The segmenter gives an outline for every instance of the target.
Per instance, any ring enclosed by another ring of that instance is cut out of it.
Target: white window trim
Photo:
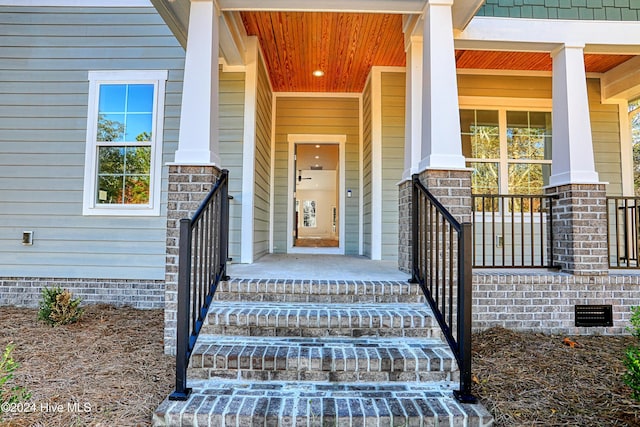
[[[539,98],[520,98],[463,97],[459,97],[459,110],[466,110],[470,109],[479,110],[487,110],[498,111],[499,117],[500,159],[487,159],[465,158],[465,162],[480,163],[494,163],[498,162],[499,172],[499,179],[498,186],[499,194],[508,194],[508,165],[517,163],[524,164],[543,164],[552,165],[552,159],[509,159],[507,151],[506,120],[506,111],[548,112],[552,112],[552,103],[550,99]]]
[[[169,72],[165,70],[118,70],[116,71],[89,71],[88,75],[89,85],[89,92],[86,143],[83,206],[83,215],[124,216],[160,216],[163,136],[165,87]],[[154,109],[153,114],[154,120],[152,154],[150,169],[150,192],[149,203],[145,205],[112,205],[96,205],[95,198],[97,179],[97,158],[96,141],[99,87],[103,83],[144,84],[154,84]]]

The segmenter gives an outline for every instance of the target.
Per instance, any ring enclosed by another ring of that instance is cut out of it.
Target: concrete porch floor
[[[239,279],[297,279],[320,280],[359,280],[382,281],[402,281],[407,280],[411,277],[398,269],[397,261],[374,261],[361,256],[325,255],[307,254],[267,254],[251,264],[228,264],[227,270],[229,277]]]

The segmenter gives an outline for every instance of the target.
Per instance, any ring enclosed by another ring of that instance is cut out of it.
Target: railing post
[[[221,228],[219,232],[220,238],[220,262],[221,280],[230,280],[226,273],[226,264],[228,260],[229,227],[229,202],[228,187],[229,183],[228,180],[229,170],[223,169],[221,179],[224,181],[221,189],[221,217],[220,226]]]
[[[461,224],[461,230],[459,236],[458,281],[458,320],[457,324],[458,334],[458,342],[460,357],[460,391],[454,391],[455,398],[462,403],[476,403],[477,399],[471,394],[471,379],[472,375],[471,371],[472,359],[472,321],[472,224],[468,222]]]
[[[187,388],[187,367],[189,359],[189,325],[190,321],[189,317],[190,295],[191,253],[191,219],[180,219],[180,226],[179,251],[179,258],[177,308],[177,320],[176,379],[176,384],[175,391],[169,395],[169,400],[186,400],[191,392],[191,388]]]
[[[418,217],[419,213],[419,201],[418,203],[419,194],[417,184],[419,181],[419,174],[414,174],[412,177],[412,229],[411,233],[412,237],[412,254],[411,269],[412,275],[408,282],[413,283],[419,283],[419,278],[418,274],[419,268],[418,260],[419,248],[418,249],[419,241],[419,233],[418,229],[419,219]]]

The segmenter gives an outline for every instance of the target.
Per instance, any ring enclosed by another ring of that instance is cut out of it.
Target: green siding
[[[345,156],[345,184],[347,189],[352,189],[352,198],[345,198],[345,254],[359,254],[359,220],[358,216],[359,184],[359,100],[355,98],[321,97],[288,97],[281,96],[277,98],[276,107],[274,197],[275,201],[274,212],[274,253],[284,253],[287,249],[287,210],[289,202],[287,198],[288,179],[294,179],[288,177],[288,134],[333,134],[346,135]]]
[[[269,249],[270,196],[271,160],[272,101],[272,94],[267,73],[262,61],[258,61],[258,78],[256,126],[255,173],[254,200],[254,258],[256,259],[268,253]]]
[[[611,1],[605,0],[487,0],[475,16],[547,19],[594,20],[621,21],[640,21],[640,3],[636,0]]]
[[[0,73],[0,207],[0,276],[91,278],[164,279],[165,269],[167,167],[163,167],[162,180],[161,215],[154,217],[106,217],[82,215],[86,122],[88,107],[88,70],[160,69],[170,71],[166,88],[163,156],[163,164],[172,161],[177,146],[184,57],[184,52],[154,8],[70,8],[0,7],[0,55],[2,62]],[[21,246],[22,230],[34,230],[34,246]]]
[[[363,192],[363,255],[371,257],[372,252],[372,104],[372,87],[370,79],[364,89],[363,96]]]
[[[219,134],[221,163],[222,167],[229,170],[229,195],[238,197],[242,192],[243,162],[244,109],[245,89],[245,72],[220,72],[219,82],[220,124]],[[242,198],[234,197],[230,202],[229,256],[235,260],[240,260],[241,251]]]
[[[594,152],[596,167],[601,182],[607,182],[606,190],[608,195],[622,195],[622,173],[619,116],[617,104],[601,104],[600,84],[598,79],[587,79],[587,83]]]
[[[405,109],[405,73],[397,72],[385,72],[381,74],[382,132],[382,259],[397,259],[398,253],[398,237],[399,223],[398,210],[399,200],[398,183],[402,178],[404,166]]]

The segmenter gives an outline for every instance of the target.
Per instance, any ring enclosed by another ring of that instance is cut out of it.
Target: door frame
[[[316,134],[288,134],[287,138],[288,142],[288,168],[287,215],[287,253],[328,254],[345,254],[345,192],[346,179],[345,174],[345,155],[346,135]],[[295,144],[337,144],[339,148],[339,183],[337,188],[339,203],[338,209],[339,215],[339,246],[336,248],[309,248],[295,247],[293,238],[294,218],[294,180],[296,176],[294,157],[295,148]]]

